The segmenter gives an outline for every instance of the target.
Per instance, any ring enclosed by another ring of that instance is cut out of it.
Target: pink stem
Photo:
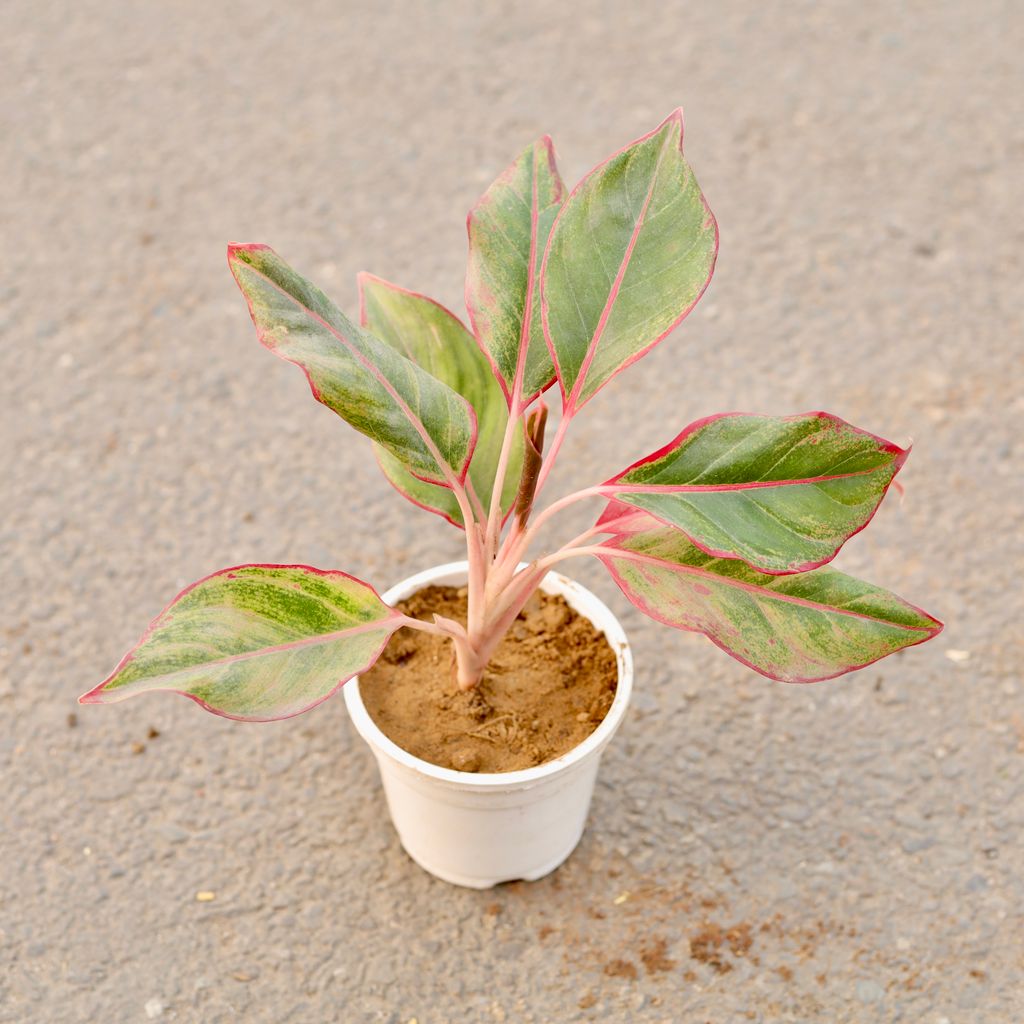
[[[509,413],[495,474],[491,497],[490,509],[486,519],[486,541],[485,554],[488,561],[492,560],[497,549],[501,528],[502,513],[501,500],[516,430],[521,422],[521,410],[519,410],[519,375],[518,371],[512,393]]]
[[[452,488],[464,519],[467,544],[468,578],[467,582],[468,594],[468,623],[471,634],[478,629],[481,622],[487,571],[478,523],[474,516],[472,505],[465,487],[453,480]]]
[[[554,553],[527,566],[501,583],[501,589],[497,591],[497,599],[492,595],[489,618],[486,627],[488,633],[500,629],[502,634],[514,620],[515,614],[502,629],[497,623],[503,622],[508,608],[517,602],[523,585],[527,587],[523,601],[525,602],[546,573],[548,565],[553,564],[552,559],[559,560],[564,557],[568,557],[581,550],[585,553],[590,553],[595,549],[591,548],[580,549],[580,545],[596,534],[603,532],[598,527],[591,527],[568,542]],[[537,577],[530,586],[532,575]],[[518,604],[521,611],[522,604]]]
[[[548,568],[556,563],[572,557],[581,556],[597,555],[603,552],[612,550],[601,544],[569,548],[568,546],[540,559],[535,563],[538,570]]]
[[[472,503],[475,512],[480,521],[485,521],[487,514],[471,480],[467,474],[466,485],[468,495]]]
[[[529,599],[536,592],[547,573],[549,566],[567,558],[579,555],[588,555],[604,549],[598,545],[590,547],[564,548],[520,571],[514,578],[503,594],[503,600],[498,603],[495,615],[488,624],[484,643],[480,646],[481,663],[486,664]]]
[[[565,496],[543,509],[525,531],[512,531],[500,551],[497,563],[499,568],[518,563],[537,533],[542,524],[558,511],[576,502],[592,496],[600,496],[603,492],[603,485],[583,489]]]
[[[436,635],[454,639],[459,635],[455,630],[408,616],[402,616],[401,625],[410,628]]]
[[[457,685],[460,690],[467,690],[476,685],[486,661],[481,659],[479,654],[470,642],[465,629],[458,622],[435,615],[433,623],[407,616],[401,616],[401,625],[452,640],[455,649]]]
[[[563,413],[550,447],[544,459],[538,478],[534,496],[535,501],[541,492],[555,462],[569,425],[574,414],[563,407]]]

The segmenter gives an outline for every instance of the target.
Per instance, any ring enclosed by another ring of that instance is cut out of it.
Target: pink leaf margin
[[[315,400],[330,409],[306,368],[296,360],[283,356],[269,340],[257,320],[252,302],[242,286],[235,269],[233,258],[237,252],[269,252],[280,258],[270,246],[259,243],[229,243],[227,253],[229,269],[246,303],[260,343],[280,358],[296,366],[303,372]],[[439,467],[444,467],[446,463],[433,441],[426,432],[425,427],[421,429],[415,426],[420,422],[408,405],[368,359],[350,348],[335,328],[310,310],[309,315],[318,322],[352,353],[355,358],[374,374],[395,402],[402,408],[430,451]],[[466,402],[471,427],[470,442],[467,447],[467,455],[458,472],[452,474],[460,485],[464,485],[476,445],[479,429],[475,410],[470,403]],[[410,473],[425,482],[443,486],[450,485],[450,481],[421,475],[410,469]],[[249,266],[252,271],[265,277],[257,268]],[[271,281],[272,286],[281,289]]]
[[[876,442],[880,449],[894,455],[892,476],[883,489],[875,508],[861,525],[844,536],[834,552],[827,557],[806,562],[783,570],[751,565],[754,569],[767,575],[793,575],[819,568],[831,562],[850,539],[866,529],[877,513],[884,499],[911,452],[911,445],[904,449],[894,443],[850,423],[833,414],[818,410],[780,418],[788,421],[811,417],[827,421],[834,426],[847,428]],[[601,486],[624,491],[637,489],[621,482],[621,478],[633,470],[664,457],[689,436],[711,423],[721,419],[762,415],[756,413],[731,412],[710,415],[697,420],[687,426],[671,441],[653,453],[637,461]],[[624,532],[614,529],[615,522],[629,513],[642,511],[660,524],[684,532],[677,526],[662,519],[649,510],[639,510],[619,500],[611,500],[594,526],[607,528],[606,533]],[[686,533],[687,537],[698,549],[712,557],[746,561],[733,552],[714,548],[703,543]],[[707,487],[693,487],[693,491],[726,491],[751,489],[743,485],[718,485]],[[775,486],[803,482],[799,481],[769,481],[759,486]],[[856,474],[844,474],[814,479],[835,479],[850,475],[866,475],[867,471]],[[679,488],[682,494],[687,488]]]
[[[565,411],[573,416],[581,406],[575,403],[583,386],[595,346],[593,339],[571,393],[566,393],[555,348],[551,337],[548,300],[543,286],[552,242],[560,220],[574,197],[593,176],[625,152],[655,136],[670,122],[677,121],[680,127],[679,151],[682,155],[685,130],[683,108],[678,107],[653,130],[625,145],[590,170],[570,192],[552,224],[541,267],[541,313],[544,337],[553,361]],[[664,332],[629,358],[602,384],[602,388],[619,374],[648,353],[677,328],[698,303],[709,286],[717,263],[720,241],[719,226],[702,190],[698,190],[706,214],[705,225],[710,223],[714,230],[714,245],[708,275],[697,295]],[[599,338],[615,299],[611,293],[594,334]],[[621,273],[612,286],[616,294],[621,281]],[[633,241],[626,257],[632,253]]]
[[[375,456],[386,482],[400,495],[416,507],[433,514],[437,515],[445,521],[458,529],[465,531],[464,525],[456,521],[445,511],[425,504],[415,498],[410,494],[402,490],[388,475],[380,465],[379,457]],[[447,486],[443,484],[435,484],[435,486]]]
[[[299,569],[319,576],[346,579],[367,588],[383,604],[383,600],[373,586],[358,578],[341,570],[323,570],[300,563],[244,563],[215,571],[190,584],[175,596],[149,624],[141,637],[122,658],[110,674],[99,684],[78,698],[79,705],[104,704],[113,702],[102,699],[105,688],[134,658],[136,652],[162,623],[163,619],[180,600],[197,587],[211,579],[230,574],[242,569]],[[400,623],[393,628],[371,659],[357,671],[339,681],[331,691],[303,708],[285,715],[262,718],[233,715],[214,708],[197,696],[172,687],[156,688],[150,692],[168,692],[187,697],[205,710],[219,717],[236,721],[255,723],[266,723],[290,719],[315,708],[339,691],[345,683],[373,665],[383,652],[395,631],[400,627]],[[404,618],[398,610],[386,605],[390,614],[379,621],[383,624]]]
[[[681,631],[697,633],[704,636],[732,658],[761,675],[774,681],[787,683],[806,684],[834,679],[869,666],[891,655],[928,641],[941,633],[945,624],[919,607],[899,598],[902,603],[934,624],[930,627],[902,627],[912,632],[922,632],[921,638],[905,645],[896,651],[886,652],[861,663],[854,664],[823,676],[786,678],[764,670],[728,647],[710,634],[696,627],[681,626],[647,608],[642,608],[632,598],[625,582],[611,560],[618,557],[610,547],[608,555],[597,553],[598,559],[605,565],[617,586],[632,604],[656,621]],[[835,613],[868,620],[880,621],[871,616],[836,609],[832,609]],[[818,607],[811,602],[774,595],[776,598],[794,603]],[[648,560],[650,564],[660,563],[668,571],[673,571],[673,564],[652,557]],[[700,571],[681,570],[691,575],[701,575]]]
[[[457,315],[441,303],[434,299],[422,293],[402,287],[384,278],[366,271],[360,271],[356,276],[359,305],[359,318],[360,326],[369,330],[365,288],[367,284],[380,284],[393,291],[429,303],[449,318],[472,339],[474,334]]]

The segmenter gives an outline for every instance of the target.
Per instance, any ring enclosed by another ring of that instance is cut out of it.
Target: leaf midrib
[[[597,550],[599,558],[618,558],[639,563],[654,565],[667,571],[697,576],[756,595],[785,603],[808,608],[821,613],[841,615],[878,623],[895,628],[927,633],[934,631],[932,626],[913,626],[861,612],[857,612],[831,605],[827,605],[777,592],[769,588],[747,583],[714,573],[708,570],[669,561],[630,550],[602,545]]]
[[[166,681],[190,673],[218,668],[226,665],[285,652],[331,643],[337,640],[379,630],[401,616],[393,609],[389,609],[389,614],[380,619],[363,623],[344,629],[258,649],[199,663],[155,676],[143,676],[122,685],[129,686],[139,682]],[[116,686],[110,690],[117,690]]]
[[[653,195],[665,154],[672,139],[672,132],[668,131],[662,143],[648,189],[618,270],[610,288],[609,293],[594,331],[567,402],[567,408],[573,409],[578,401],[602,336],[606,327],[633,254],[640,233],[645,223],[647,210]]]
[[[641,484],[633,485],[621,480],[602,485],[600,491],[619,495],[626,493],[698,493],[740,491],[744,490],[807,485],[872,475],[881,470],[888,470],[892,464],[882,464],[871,468],[843,474],[831,474],[813,477],[770,481],[760,480],[721,484]]]

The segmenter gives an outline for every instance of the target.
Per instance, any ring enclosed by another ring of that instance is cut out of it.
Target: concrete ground
[[[1020,677],[1022,524],[1021,7],[1011,2],[603,4],[116,3],[7,2],[0,51],[2,466],[0,665],[0,1022],[610,1022],[1016,1024],[1024,1018],[1024,688]],[[76,706],[179,587],[219,567],[255,559],[342,568],[383,587],[417,568],[460,556],[457,532],[403,502],[382,479],[363,439],[311,400],[300,374],[260,349],[224,261],[226,240],[267,241],[352,309],[362,267],[460,306],[466,212],[487,182],[535,135],[551,132],[570,181],[681,103],[687,107],[687,151],[722,228],[722,252],[714,285],[681,331],[592,402],[565,453],[559,489],[607,477],[706,413],[736,409],[786,413],[824,408],[915,449],[896,494],[837,563],[922,604],[949,624],[940,639],[842,680],[806,687],[768,683],[697,637],[660,628],[632,609],[597,565],[578,571],[620,614],[637,650],[636,704],[605,761],[585,840],[564,868],[545,880],[476,894],[433,881],[405,857],[387,819],[373,767],[337,698],[299,720],[253,727],[216,719],[183,699],[154,694],[111,709]]]

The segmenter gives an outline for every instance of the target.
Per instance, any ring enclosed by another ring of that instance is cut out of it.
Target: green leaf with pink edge
[[[718,228],[682,152],[683,130],[682,111],[677,110],[651,133],[634,142],[591,171],[570,194],[558,214],[547,245],[541,273],[543,325],[568,411],[573,414],[616,374],[636,360],[672,331],[694,306],[710,281],[718,249]]]
[[[261,342],[278,356],[299,366],[305,371],[315,398],[387,450],[414,475],[435,484],[465,479],[476,440],[475,415],[469,403],[452,389],[345,317],[320,290],[297,274],[271,248],[260,245],[229,245],[229,267],[246,299]]]
[[[507,399],[511,402],[518,367],[523,376],[519,389],[520,405],[526,405],[555,381],[554,366],[544,338],[540,309],[539,273],[542,255],[554,220],[564,198],[564,187],[556,166],[551,138],[544,136],[526,148],[486,191],[468,216],[469,254],[466,282],[466,303],[480,347],[487,353]]]
[[[649,512],[658,519],[685,532],[692,541],[711,555],[741,559],[767,573],[793,573],[815,568],[831,560],[846,541],[866,526],[910,452],[826,413],[814,412],[786,418],[737,413],[712,416],[691,424],[668,445],[608,481],[601,490],[621,502]],[[607,511],[599,523],[607,523],[611,517]]]
[[[727,653],[769,678],[790,682],[811,682],[831,678],[868,665],[886,656],[934,637],[943,628],[939,621],[886,590],[827,567],[799,574],[781,576],[762,573],[740,560],[716,558],[702,551],[679,530],[667,527],[643,512],[621,518],[622,532],[597,551],[627,598],[646,615],[675,628],[703,633]]]
[[[386,605],[370,586],[342,572],[319,570],[299,565],[244,565],[219,571],[187,588],[155,619],[142,638],[104,682],[80,698],[81,703],[113,703],[146,691],[165,690],[186,695],[214,714],[245,721],[269,721],[295,716],[322,702],[351,677],[371,667],[392,635],[402,624],[404,616]]]
[[[488,502],[493,488],[499,455],[509,413],[503,394],[491,371],[491,367],[469,331],[456,316],[435,301],[365,273],[359,276],[361,323],[380,339],[463,397],[475,410],[478,432],[468,478],[481,501]],[[461,510],[452,489],[415,478],[387,449],[377,445],[376,454],[382,470],[396,489],[415,504],[435,512],[461,528],[464,524]],[[507,514],[514,505],[523,454],[523,438],[517,433],[503,489],[502,509]]]

